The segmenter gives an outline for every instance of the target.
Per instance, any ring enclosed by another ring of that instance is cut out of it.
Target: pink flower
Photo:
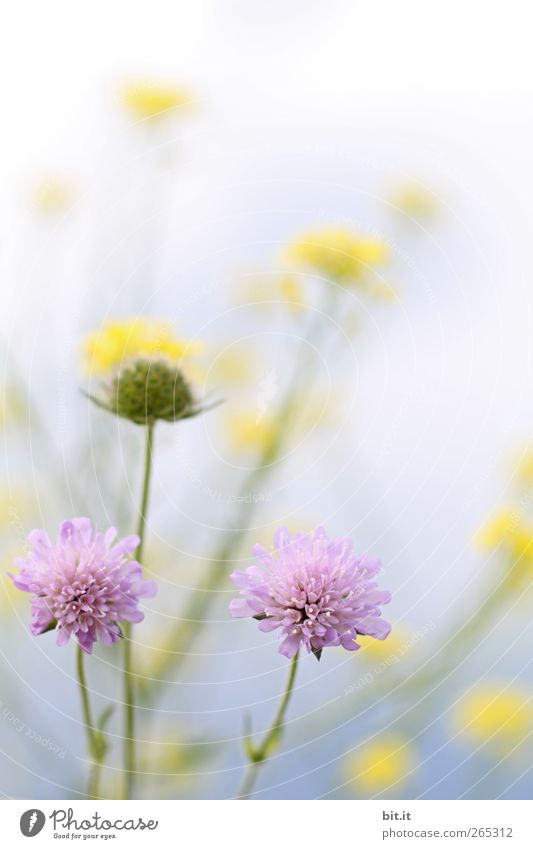
[[[122,635],[119,622],[141,622],[145,615],[138,609],[139,598],[154,596],[157,590],[155,582],[143,579],[141,564],[127,558],[136,550],[139,543],[138,536],[129,536],[113,545],[117,536],[116,528],[110,528],[105,534],[96,532],[88,518],[75,518],[63,522],[60,527],[57,543],[53,544],[44,530],[33,530],[28,538],[31,549],[27,556],[17,558],[13,564],[22,570],[16,575],[9,575],[18,589],[33,594],[31,632],[37,635],[53,629],[57,630],[57,644],[63,646],[75,635],[83,651],[91,653],[94,642],[98,640],[107,645],[117,642]]]
[[[234,571],[230,577],[245,598],[233,599],[229,607],[232,616],[238,618],[251,616],[259,620],[259,630],[272,631],[279,628],[284,636],[279,652],[289,658],[293,658],[302,645],[319,659],[323,648],[331,646],[341,646],[352,652],[360,647],[356,640],[358,634],[367,635],[384,640],[392,627],[381,618],[380,605],[390,602],[390,592],[377,590],[377,584],[372,580],[382,567],[378,560],[354,554],[351,541],[344,538],[330,539],[323,528],[318,528],[313,534],[297,533],[292,540],[289,530],[280,527],[274,535],[275,551],[271,554],[258,544],[252,550],[262,566],[252,565],[244,571]]]

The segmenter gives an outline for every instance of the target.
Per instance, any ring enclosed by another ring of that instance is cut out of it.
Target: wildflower
[[[389,249],[385,242],[378,238],[358,235],[350,230],[341,228],[325,228],[302,234],[286,251],[286,257],[289,261],[299,263],[309,267],[315,272],[341,284],[362,283],[370,270],[389,261]]]
[[[174,337],[170,323],[147,319],[138,319],[133,321],[114,322],[105,326],[101,332],[91,335],[86,342],[85,351],[88,361],[89,372],[109,375],[108,379],[102,382],[96,394],[87,394],[92,401],[106,410],[140,425],[149,425],[158,420],[171,422],[196,415],[202,411],[195,398],[191,384],[185,370],[188,366],[186,360],[202,348],[198,343],[188,343]]]
[[[218,385],[223,384],[235,386],[245,385],[251,382],[257,367],[255,360],[255,353],[252,348],[246,345],[236,346],[232,344],[219,353],[211,366],[209,370],[209,379]]]
[[[286,302],[292,312],[296,313],[301,311],[305,305],[305,298],[303,290],[299,280],[293,275],[284,275],[279,281],[279,290],[282,297]]]
[[[203,345],[196,341],[175,337],[171,323],[162,320],[149,318],[136,318],[108,322],[103,327],[86,338],[84,346],[85,363],[87,372],[92,375],[107,375],[128,362],[138,358],[162,359],[182,364],[197,356],[203,349]]]
[[[26,404],[21,388],[14,385],[5,385],[0,387],[0,432],[15,424],[20,424],[24,419],[26,412]]]
[[[389,734],[382,737],[377,741],[365,744],[348,757],[345,766],[345,772],[349,782],[358,794],[376,794],[404,782],[413,768],[415,760],[413,750],[407,738],[397,734]]]
[[[423,186],[415,183],[406,183],[396,187],[391,196],[390,201],[394,209],[413,219],[431,219],[436,217],[438,210],[438,204],[435,195]]]
[[[229,441],[235,450],[255,451],[268,449],[277,436],[278,430],[275,419],[271,416],[265,415],[259,416],[257,412],[250,410],[228,412],[226,419],[226,429]]]
[[[509,568],[506,578],[510,585],[520,586],[529,581],[533,571],[533,526],[516,510],[501,508],[481,529],[477,535],[476,540],[480,548],[486,550],[495,550],[500,549],[508,559]]]
[[[516,455],[514,459],[513,468],[517,482],[522,488],[530,488],[533,484],[533,448],[529,445],[526,450],[519,455]]]
[[[533,721],[533,702],[530,694],[518,687],[482,683],[465,695],[455,710],[453,721],[456,730],[477,745],[487,745],[501,752],[507,752],[511,748],[520,744],[529,736]]]
[[[190,92],[182,88],[166,84],[158,84],[146,81],[127,84],[120,92],[120,100],[136,120],[159,120],[192,105],[192,98]]]
[[[198,412],[191,388],[179,367],[170,367],[166,362],[145,360],[137,360],[120,371],[110,384],[104,384],[99,396],[90,396],[95,403],[120,417],[126,418],[136,424],[145,425],[153,423],[157,420],[171,422],[194,415]]]
[[[370,637],[364,636],[358,639],[363,650],[363,656],[369,660],[377,662],[384,661],[397,662],[408,652],[413,638],[412,632],[405,628],[395,625],[395,627],[385,642],[376,641]]]
[[[39,212],[48,215],[54,215],[67,212],[72,205],[74,199],[75,191],[73,186],[67,179],[60,177],[52,177],[42,181],[33,189],[33,199],[35,207]]]
[[[324,647],[339,646],[351,651],[359,649],[357,638],[360,633],[384,640],[390,632],[390,625],[381,618],[380,605],[390,601],[390,593],[378,590],[373,578],[379,571],[382,564],[377,560],[354,554],[352,544],[348,539],[340,538],[330,539],[322,527],[310,534],[298,533],[292,538],[288,528],[279,528],[274,535],[275,550],[272,555],[260,545],[255,545],[253,552],[264,568],[254,565],[242,572],[236,570],[230,577],[245,598],[232,600],[229,607],[232,617],[241,618],[251,616],[259,620],[260,630],[269,632],[281,627],[284,638],[278,651],[289,658],[294,658],[302,645],[319,659]]]
[[[116,528],[111,528],[105,533],[95,532],[89,518],[75,518],[63,522],[60,527],[57,541],[54,545],[43,530],[33,530],[28,537],[30,550],[26,557],[17,557],[13,563],[21,570],[17,575],[9,575],[17,588],[32,594],[32,634],[38,635],[51,630],[57,630],[57,645],[64,646],[73,635],[83,650],[90,654],[94,643],[98,640],[107,645],[115,643],[122,635],[120,622],[141,622],[145,616],[138,608],[139,598],[153,596],[156,592],[155,582],[144,580],[140,564],[127,558],[134,553],[139,543],[139,537],[131,535],[118,542]]]
[[[303,288],[298,278],[292,274],[281,275],[273,273],[266,273],[259,276],[247,276],[239,286],[239,303],[245,302],[264,309],[270,309],[278,307],[286,308],[294,314],[301,312],[305,306],[306,300]]]

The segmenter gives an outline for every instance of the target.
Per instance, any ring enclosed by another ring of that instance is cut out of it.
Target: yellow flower
[[[134,118],[138,120],[159,120],[173,114],[178,110],[188,107],[192,104],[192,97],[188,91],[179,87],[166,84],[158,84],[146,81],[140,81],[127,84],[120,92],[120,99],[123,105],[132,113]]]
[[[344,228],[325,228],[304,233],[290,245],[285,254],[289,261],[308,266],[314,271],[337,282],[349,284],[363,280],[371,270],[388,262],[390,257],[389,248],[383,240],[375,237],[363,236]]]
[[[177,338],[174,334],[171,323],[162,320],[138,318],[113,321],[104,324],[101,329],[89,335],[84,342],[84,352],[87,371],[93,375],[103,375],[108,374],[127,361],[141,357],[149,357],[181,363],[201,353],[203,346],[199,342]]]
[[[410,772],[414,767],[415,759],[413,749],[407,738],[397,734],[390,733],[383,736],[376,742],[370,742],[356,749],[347,759],[345,765],[345,772],[348,780],[358,795],[371,795],[390,790],[393,794],[399,785],[407,780]]]
[[[259,276],[247,277],[239,288],[239,300],[247,302],[264,309],[274,308],[279,306],[286,307],[293,313],[299,313],[306,304],[303,287],[297,277],[293,275],[282,275],[266,274]]]
[[[438,212],[438,203],[435,196],[427,189],[415,183],[406,183],[397,187],[391,196],[390,201],[394,208],[412,218],[419,219],[427,219],[434,218]]]
[[[248,383],[253,378],[256,368],[255,356],[252,348],[247,345],[237,345],[234,344],[224,349],[215,359],[209,371],[209,376],[210,382],[218,386],[225,384],[234,385],[242,385]]]
[[[0,613],[4,615],[9,615],[13,613],[17,607],[27,603],[27,598],[26,594],[17,589],[7,574],[0,574]],[[10,558],[2,558],[8,565],[9,570],[14,557],[20,555],[20,549]]]
[[[10,425],[22,422],[26,411],[26,406],[24,397],[20,387],[12,386],[13,387],[4,386],[0,388],[0,429],[5,429]]]
[[[33,189],[33,200],[36,209],[45,214],[49,215],[53,215],[65,212],[71,207],[74,196],[74,190],[72,184],[66,179],[59,177],[50,177],[49,179],[43,180]]]
[[[412,639],[412,632],[405,628],[395,625],[389,635],[385,640],[378,640],[374,638],[362,635],[357,636],[357,642],[362,646],[356,656],[362,656],[373,661],[385,661],[391,659],[399,659],[409,651],[410,640]]]
[[[533,725],[533,710],[532,695],[518,687],[512,686],[481,684],[466,694],[455,710],[453,721],[456,730],[472,742],[476,744],[486,745],[500,752],[505,752],[521,743],[529,734]]]
[[[267,415],[260,415],[256,412],[243,410],[229,412],[226,416],[226,431],[231,445],[235,450],[244,451],[258,451],[266,448],[275,440],[277,433],[277,426],[275,420]]]
[[[525,581],[529,581],[533,575],[533,526],[522,517],[517,509],[507,508],[501,508],[481,529],[474,538],[481,550],[494,550],[500,548],[509,560],[509,570],[507,578],[512,584],[520,585]]]
[[[0,531],[4,533],[10,532],[16,538],[27,536],[24,527],[29,514],[32,510],[34,503],[30,492],[21,488],[17,489],[5,487],[0,490]]]
[[[286,275],[279,280],[279,290],[282,297],[287,303],[289,309],[293,312],[300,312],[305,305],[305,301],[303,289],[299,280],[295,277],[291,275]]]
[[[520,455],[515,456],[513,465],[516,473],[517,482],[523,487],[530,487],[533,483],[533,448],[528,448]]]

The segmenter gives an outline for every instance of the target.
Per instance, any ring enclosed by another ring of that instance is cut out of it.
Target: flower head
[[[509,753],[512,748],[518,746],[525,741],[529,734],[533,720],[533,704],[531,694],[518,686],[490,683],[483,683],[476,686],[460,701],[454,713],[454,727],[474,744],[485,746],[501,752]]]
[[[134,319],[107,323],[100,331],[89,336],[85,344],[85,352],[89,374],[106,376],[96,394],[87,394],[97,405],[119,416],[141,425],[151,424],[159,419],[171,422],[195,415],[202,411],[197,402],[190,384],[188,360],[202,349],[200,343],[177,339],[169,323],[152,319]]]
[[[348,780],[358,794],[374,794],[382,792],[404,783],[415,768],[415,757],[413,748],[407,737],[394,733],[389,733],[376,742],[368,742],[359,747],[347,759],[345,766],[345,772]]]
[[[155,83],[147,81],[141,81],[127,84],[120,93],[120,98],[123,104],[132,114],[136,120],[159,120],[173,114],[177,111],[191,106],[193,100],[189,91],[173,85]]]
[[[139,598],[153,596],[156,592],[155,582],[145,580],[139,563],[127,558],[137,549],[139,538],[133,535],[116,542],[117,533],[114,527],[103,533],[95,532],[89,518],[75,518],[63,522],[60,527],[57,541],[54,545],[43,530],[33,530],[27,539],[31,547],[27,556],[16,558],[13,564],[21,570],[18,575],[9,575],[18,589],[33,594],[31,631],[35,636],[50,630],[57,630],[57,644],[63,646],[75,635],[83,651],[90,653],[97,639],[107,645],[117,642],[121,635],[120,622],[141,622],[145,616],[138,608]]]
[[[154,361],[139,359],[128,365],[118,373],[110,383],[104,384],[101,396],[92,399],[99,405],[121,417],[126,418],[137,424],[144,425],[160,420],[171,422],[196,414],[197,410],[191,387],[179,367],[170,365],[164,361]]]
[[[83,346],[87,373],[97,376],[105,376],[128,363],[138,358],[161,359],[182,364],[201,353],[203,346],[199,342],[180,338],[175,335],[171,323],[153,318],[137,318],[111,321],[103,325],[99,330],[88,335]]]
[[[384,265],[389,260],[389,249],[385,242],[378,238],[360,235],[344,228],[324,228],[303,233],[287,250],[286,255],[289,261],[300,263],[309,267],[316,272],[340,284],[348,284],[364,282],[368,272],[376,266]]]
[[[243,572],[237,571],[230,576],[245,598],[231,600],[230,609],[231,616],[238,618],[251,616],[259,620],[260,630],[269,632],[281,627],[284,638],[278,651],[289,658],[293,658],[302,645],[319,659],[323,648],[331,646],[341,646],[352,652],[360,647],[356,641],[359,633],[384,640],[390,632],[390,625],[381,618],[380,605],[390,602],[390,592],[378,590],[373,578],[379,571],[382,564],[377,560],[354,554],[351,541],[344,538],[330,539],[322,527],[310,534],[298,533],[292,538],[287,528],[279,528],[274,537],[275,551],[271,554],[259,544],[254,547],[254,554],[263,566],[251,566]]]
[[[502,508],[481,528],[476,537],[476,541],[482,550],[494,551],[499,550],[507,561],[507,569],[506,580],[509,586],[520,588],[526,584],[530,583],[533,572],[533,526],[530,521],[522,516],[520,509]]]
[[[414,182],[397,185],[390,198],[390,202],[394,210],[409,218],[421,220],[432,219],[436,217],[439,211],[439,207],[436,195],[422,185]]]

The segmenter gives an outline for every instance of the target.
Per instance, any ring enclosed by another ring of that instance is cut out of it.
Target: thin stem
[[[129,799],[133,798],[135,777],[135,682],[132,667],[131,623],[124,623],[124,705],[125,709],[124,756],[125,790],[125,797]],[[146,428],[146,447],[141,502],[137,530],[140,541],[136,551],[136,557],[140,562],[143,552],[150,487],[152,464],[154,427],[154,423],[149,423]]]
[[[261,765],[269,758],[274,745],[278,743],[283,729],[284,719],[293,690],[299,656],[299,651],[292,660],[286,687],[284,694],[272,723],[264,738],[258,747],[250,746],[250,762],[238,795],[237,799],[248,799],[254,787]]]
[[[158,677],[142,684],[142,696],[145,701],[153,695],[164,682],[164,677],[170,668],[177,668],[187,657],[193,644],[204,626],[207,613],[217,597],[217,590],[227,577],[229,561],[233,559],[246,535],[253,516],[259,504],[253,501],[248,506],[246,521],[241,523],[229,540],[223,541],[213,554],[207,573],[187,602],[184,610],[169,639],[169,650],[157,669]],[[275,436],[263,447],[256,466],[243,481],[236,503],[244,503],[246,495],[252,492],[272,475],[286,443],[288,432],[299,407],[295,402],[300,386],[305,383],[304,379],[312,369],[307,356],[307,344],[312,340],[316,346],[321,340],[323,331],[328,329],[324,321],[324,314],[334,319],[339,303],[333,300],[332,291],[326,290],[323,307],[314,314],[303,339],[300,354],[296,359],[295,365],[285,392],[276,414]]]
[[[91,797],[99,798],[99,787],[100,771],[104,749],[102,743],[99,738],[98,732],[94,723],[90,704],[89,693],[86,681],[84,662],[84,652],[78,645],[77,654],[77,672],[80,689],[83,715],[86,729],[89,754],[93,759],[93,763],[91,769],[91,775],[88,792]]]

